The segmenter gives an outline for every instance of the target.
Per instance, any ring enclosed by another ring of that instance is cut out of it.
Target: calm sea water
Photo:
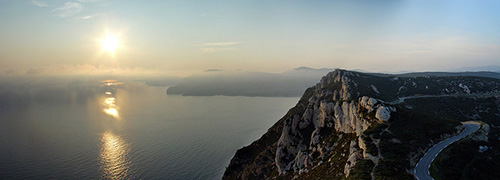
[[[252,142],[258,138],[297,102],[299,98],[229,97],[222,96],[200,97],[166,96],[166,87],[147,86],[140,83],[127,83],[111,81],[104,81],[95,83],[73,83],[56,86],[51,85],[40,88],[21,87],[22,90],[1,92],[0,97],[0,179],[186,179],[219,179],[237,149]]]

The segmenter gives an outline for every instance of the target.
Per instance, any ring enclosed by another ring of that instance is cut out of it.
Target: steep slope
[[[434,143],[458,132],[459,122],[429,115],[409,109],[405,103],[399,104],[391,103],[403,97],[428,95],[437,96],[454,96],[481,94],[481,95],[498,93],[500,81],[495,79],[472,77],[419,77],[413,78],[393,77],[383,77],[342,70],[336,70],[323,77],[319,83],[306,91],[297,105],[293,108],[258,140],[238,151],[225,171],[223,179],[292,179],[341,179],[345,178],[354,179],[413,179],[411,169],[422,154]]]

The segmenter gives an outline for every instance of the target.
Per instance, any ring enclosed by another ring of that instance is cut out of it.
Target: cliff
[[[348,178],[355,179],[376,179],[381,178],[412,179],[411,168],[415,164],[415,160],[431,145],[439,140],[458,132],[459,122],[428,115],[411,110],[408,104],[403,103],[404,98],[428,96],[465,96],[473,94],[496,94],[500,86],[499,80],[471,77],[420,77],[414,78],[374,76],[362,73],[342,70],[335,70],[322,78],[318,84],[306,90],[299,102],[287,114],[268,130],[260,139],[237,151],[226,170],[223,179],[340,179]]]

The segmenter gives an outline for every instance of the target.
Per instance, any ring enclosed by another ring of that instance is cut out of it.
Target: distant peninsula
[[[325,68],[319,69],[304,67],[300,67],[292,70],[281,73],[251,72],[246,72],[242,71],[238,72],[228,72],[221,70],[209,70],[205,71],[205,74],[188,77],[181,80],[177,85],[169,87],[167,90],[167,94],[177,94],[187,96],[213,96],[217,95],[232,96],[252,96],[275,97],[300,97],[305,89],[315,84],[315,82],[325,74],[333,70]]]
[[[250,72],[242,71],[230,72],[219,69],[210,69],[205,71],[204,74],[187,77],[177,81],[174,86],[170,86],[167,90],[167,94],[174,94],[186,96],[214,96],[218,95],[229,96],[251,96],[274,97],[300,97],[307,88],[313,86],[317,80],[327,73],[336,70],[334,69],[324,68],[318,69],[306,67],[299,67],[282,73]],[[500,79],[500,73],[492,72],[427,72],[397,74],[402,77],[435,76],[469,76],[484,77]],[[366,73],[379,76],[393,76],[393,74],[373,73]]]

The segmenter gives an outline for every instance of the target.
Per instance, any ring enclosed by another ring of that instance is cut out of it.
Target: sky
[[[254,0],[248,1],[230,0],[226,1],[184,0],[156,1],[80,0],[65,1],[59,0],[38,0],[14,1],[0,0],[0,76],[22,75],[119,74],[138,75],[153,74],[185,76],[209,69],[222,69],[228,71],[251,71],[282,72],[296,67],[305,66],[316,68],[340,68],[381,72],[422,71],[445,71],[467,67],[500,65],[500,1],[446,1],[434,0],[396,1],[391,0],[371,1],[326,1],[322,0],[300,1],[268,1]],[[117,39],[116,49],[112,52],[103,47],[103,39],[109,36]]]

